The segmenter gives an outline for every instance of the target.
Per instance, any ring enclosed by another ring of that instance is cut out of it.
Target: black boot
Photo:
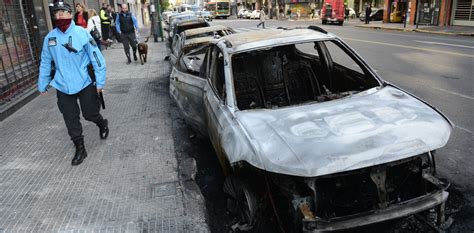
[[[72,164],[73,166],[81,164],[86,157],[87,157],[87,153],[84,146],[84,143],[83,139],[81,139],[74,142],[76,148],[76,152],[74,157],[72,161]]]
[[[136,54],[136,50],[133,51],[134,60],[137,61],[137,59],[138,59]]]
[[[126,53],[127,60],[127,64],[130,64],[131,62],[130,54],[128,53]]]
[[[105,139],[107,138],[109,134],[108,121],[107,119],[103,119],[99,124],[96,125],[99,127],[99,134],[101,139]]]

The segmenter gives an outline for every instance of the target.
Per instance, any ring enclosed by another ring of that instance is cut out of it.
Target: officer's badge
[[[57,42],[56,37],[50,37],[52,38],[48,38],[48,46],[56,46],[57,44]]]
[[[89,41],[90,44],[94,46],[97,46],[97,43],[96,42],[92,37]]]

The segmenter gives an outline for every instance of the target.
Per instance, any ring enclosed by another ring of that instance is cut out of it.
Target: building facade
[[[384,9],[384,23],[402,23],[406,14],[408,24],[415,25],[450,26],[450,25],[457,26],[474,26],[474,0],[385,0]]]

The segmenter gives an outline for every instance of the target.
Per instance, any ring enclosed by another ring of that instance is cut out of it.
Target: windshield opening
[[[345,51],[337,41],[322,41],[316,42],[288,45],[253,51],[233,55],[232,62],[233,76],[237,105],[240,110],[253,109],[271,109],[313,102],[323,102],[343,98],[380,85],[376,78],[371,75],[362,65]]]

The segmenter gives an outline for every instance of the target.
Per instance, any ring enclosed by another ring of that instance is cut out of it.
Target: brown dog
[[[146,43],[148,42],[149,38],[148,36],[147,38],[144,42],[140,42],[137,47],[138,47],[138,49],[140,60],[142,65],[144,65],[144,63],[146,63],[147,56],[148,50],[148,45]]]

